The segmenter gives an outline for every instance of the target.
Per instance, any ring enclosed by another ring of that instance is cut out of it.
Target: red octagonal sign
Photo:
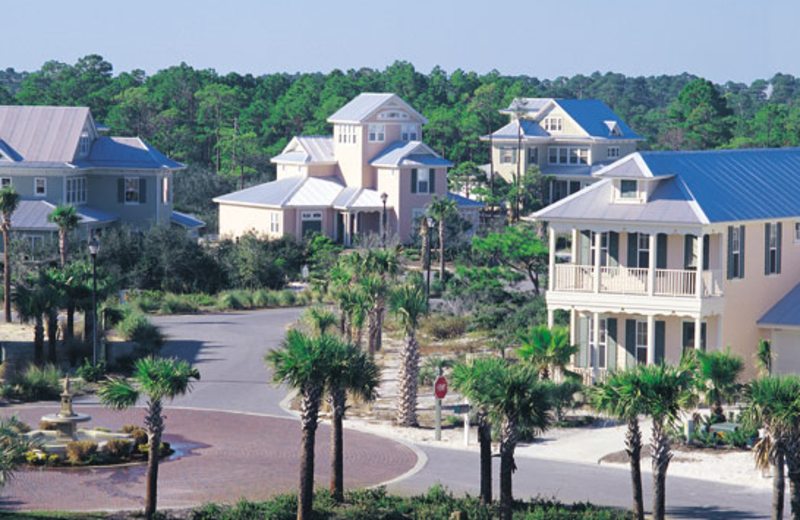
[[[444,376],[438,376],[434,384],[434,392],[437,399],[444,399],[447,394],[448,386],[447,381]]]

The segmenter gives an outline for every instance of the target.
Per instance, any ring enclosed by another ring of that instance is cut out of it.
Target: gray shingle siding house
[[[95,123],[87,107],[17,106],[0,106],[0,186],[13,185],[22,198],[20,208],[12,217],[12,231],[31,237],[43,236],[57,229],[47,221],[47,216],[56,205],[75,205],[82,218],[80,233],[85,237],[89,232],[117,223],[125,224],[135,228],[145,228],[154,225],[182,224],[173,216],[173,174],[186,166],[168,158],[138,137],[112,137],[104,135],[105,128]]]

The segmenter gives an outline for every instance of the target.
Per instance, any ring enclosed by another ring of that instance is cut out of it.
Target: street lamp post
[[[96,237],[92,237],[88,244],[89,250],[92,260],[92,317],[93,315],[92,325],[93,364],[97,365],[98,360],[97,339],[97,292],[96,259],[99,247],[99,242]]]
[[[385,247],[386,245],[386,235],[387,237],[386,229],[387,225],[386,214],[386,207],[388,196],[385,192],[380,195],[383,206],[381,217],[381,221],[382,225],[381,227],[382,235],[382,246]]]
[[[435,222],[433,218],[429,216],[430,217],[426,217],[427,221],[428,230],[427,247],[427,277],[426,294],[429,300],[430,296],[431,274],[431,234]]]

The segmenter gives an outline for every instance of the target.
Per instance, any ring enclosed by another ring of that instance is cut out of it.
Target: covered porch
[[[391,235],[391,224],[389,217],[392,207],[386,203],[387,197],[379,193],[375,190],[363,188],[345,188],[334,203],[335,220],[334,233],[334,240],[348,247],[354,245],[358,237],[371,234],[382,237]]]

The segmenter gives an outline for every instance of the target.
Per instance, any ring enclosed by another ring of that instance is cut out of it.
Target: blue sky
[[[5,4],[0,39],[0,66],[33,71],[49,58],[72,63],[80,56],[97,52],[113,63],[116,72],[138,68],[151,72],[184,61],[198,68],[254,73],[322,71],[363,67],[382,68],[398,59],[408,60],[425,73],[438,64],[448,71],[459,68],[484,72],[494,69],[506,74],[525,74],[546,78],[583,73],[614,71],[632,75],[652,75],[690,72],[717,81],[749,81],[782,72],[800,76],[800,2],[789,0],[638,0],[496,0],[492,1],[406,0],[245,1],[241,0],[141,0],[120,2],[113,0],[24,0]]]

